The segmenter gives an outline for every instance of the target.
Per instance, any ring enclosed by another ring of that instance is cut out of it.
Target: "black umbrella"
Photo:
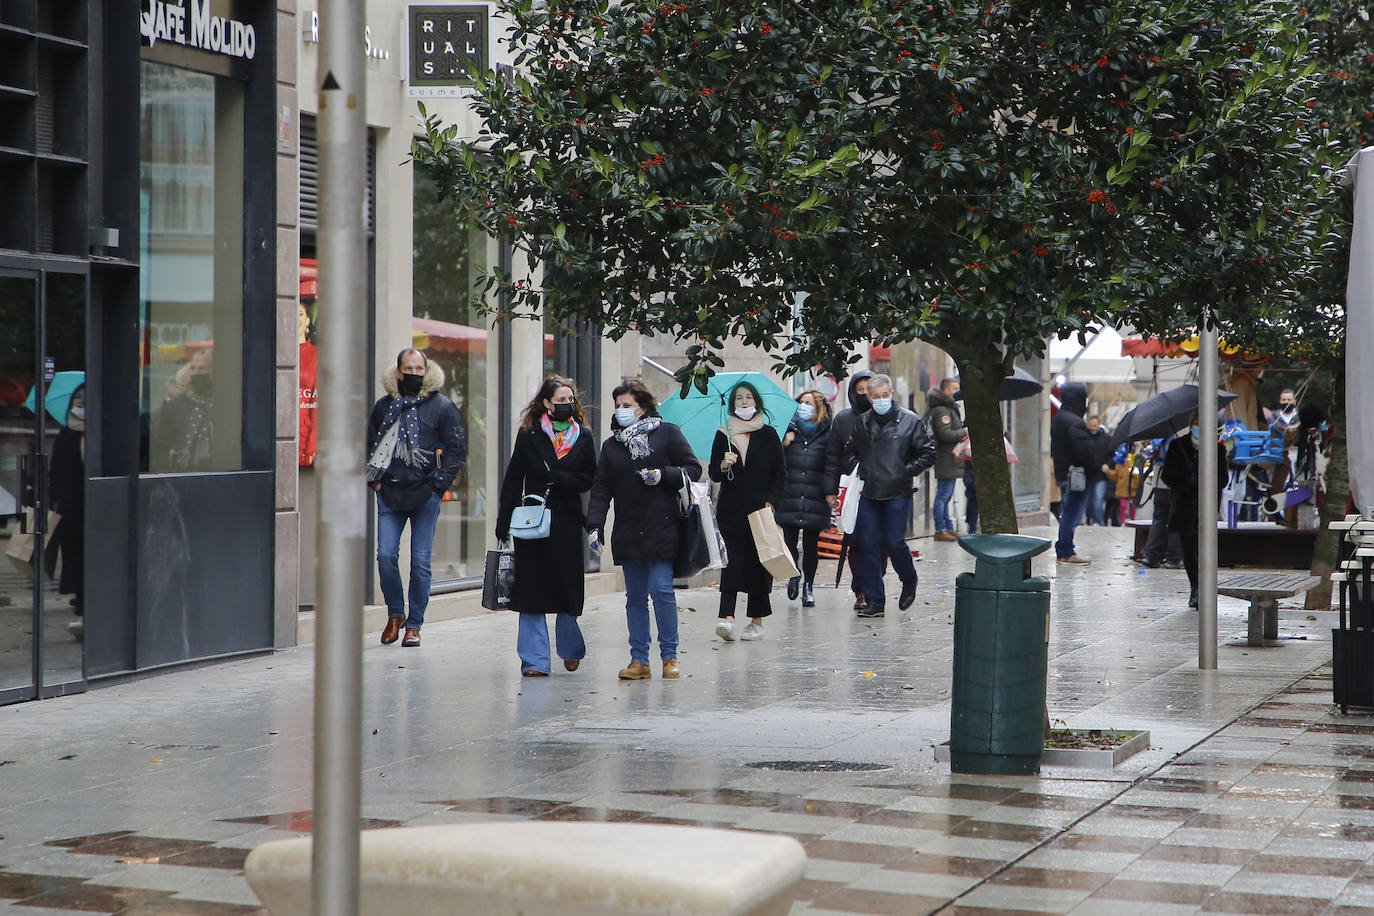
[[[1198,410],[1199,400],[1197,386],[1189,384],[1162,392],[1142,402],[1122,417],[1111,440],[1114,447],[1126,442],[1169,437],[1181,431],[1187,418]],[[1217,391],[1218,406],[1227,403],[1237,397],[1233,392]]]
[[[1002,380],[999,395],[1001,400],[1005,401],[1016,400],[1034,396],[1040,393],[1043,389],[1043,385],[1033,376],[1020,366],[1014,366],[1013,372]]]

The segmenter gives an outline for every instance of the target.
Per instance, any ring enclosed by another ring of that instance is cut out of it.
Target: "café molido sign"
[[[230,57],[253,60],[256,50],[256,34],[252,25],[227,17],[214,14],[211,8],[211,0],[145,0],[140,15],[140,28],[143,39],[152,48],[159,42],[166,42]]]

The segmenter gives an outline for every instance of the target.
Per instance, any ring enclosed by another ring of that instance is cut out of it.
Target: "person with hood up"
[[[656,400],[640,378],[624,378],[612,392],[614,408],[610,437],[604,441],[592,486],[585,523],[594,550],[600,551],[601,535],[613,500],[617,512],[610,540],[613,562],[623,568],[626,591],[626,615],[632,661],[617,676],[623,680],[651,679],[649,603],[652,598],[664,679],[678,678],[678,614],[673,585],[673,567],[683,530],[680,494],[685,481],[697,481],[702,469],[679,427],[660,418]]]
[[[396,642],[404,620],[404,647],[418,647],[431,584],[431,552],[443,496],[466,461],[466,442],[461,417],[455,404],[441,393],[445,373],[419,350],[407,347],[398,354],[396,366],[381,379],[387,395],[377,401],[370,412],[367,432],[368,456],[366,469],[369,485],[377,494],[377,556],[380,584],[389,616],[380,640],[385,646]],[[403,528],[410,523],[409,613],[399,568],[399,546]]]
[[[730,560],[719,576],[720,604],[715,634],[726,642],[735,640],[734,617],[738,594],[745,593],[749,622],[738,635],[743,641],[763,638],[762,622],[772,613],[769,595],[773,579],[760,561],[748,515],[762,509],[771,510],[782,498],[787,477],[783,448],[756,387],[743,380],[733,387],[728,400],[732,411],[714,437],[708,469],[712,480],[720,483],[716,520]]]
[[[784,539],[802,575],[789,580],[787,590],[789,600],[795,600],[800,592],[802,607],[815,607],[814,582],[819,560],[819,535],[829,526],[831,511],[825,497],[825,452],[829,439],[831,423],[827,401],[822,393],[814,389],[803,392],[798,398],[798,406],[783,441],[787,478],[782,497],[776,508],[775,516],[782,530]],[[796,543],[800,537],[800,552]]]
[[[949,505],[954,493],[956,482],[963,477],[966,463],[954,455],[954,447],[968,434],[954,398],[960,388],[959,379],[947,378],[927,391],[927,422],[936,441],[936,455],[934,467],[936,486],[932,509],[936,532],[933,538],[937,541],[958,541],[949,512]]]
[[[867,395],[867,384],[874,374],[867,370],[858,370],[850,378],[848,384],[848,401],[850,406],[837,412],[832,420],[830,435],[826,445],[825,474],[825,491],[827,503],[834,509],[840,477],[852,468],[845,464],[845,450],[859,417],[871,408]],[[851,577],[851,587],[856,597],[854,610],[858,611],[866,607],[866,600],[860,589],[860,579],[857,569],[857,557],[859,542],[859,531],[857,526],[855,532],[846,536]]]
[[[865,483],[858,520],[861,587],[867,605],[857,613],[862,617],[884,617],[883,559],[889,560],[903,583],[897,608],[905,611],[914,601],[918,578],[905,535],[912,513],[914,480],[934,464],[936,452],[934,440],[924,420],[912,411],[894,405],[891,380],[887,375],[874,375],[867,385],[872,408],[857,421],[846,450],[846,461],[857,459]]]
[[[1087,565],[1092,561],[1076,556],[1073,533],[1081,521],[1088,500],[1091,472],[1096,459],[1092,437],[1084,418],[1087,406],[1087,389],[1083,383],[1070,382],[1062,386],[1059,393],[1060,407],[1051,423],[1050,448],[1054,472],[1061,498],[1059,536],[1055,545],[1057,562],[1070,565]]]

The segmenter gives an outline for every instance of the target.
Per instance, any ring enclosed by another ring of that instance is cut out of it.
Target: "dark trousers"
[[[1192,597],[1197,595],[1199,569],[1198,568],[1198,536],[1196,532],[1190,533],[1180,533],[1176,535],[1180,540],[1183,564],[1190,584],[1190,590]]]
[[[882,606],[885,599],[883,568],[884,560],[889,560],[904,586],[916,584],[917,575],[905,537],[912,510],[912,498],[907,496],[899,499],[879,501],[863,498],[858,522],[861,539],[857,567],[860,590],[870,605]]]
[[[1181,559],[1181,551],[1178,534],[1169,532],[1168,523],[1170,508],[1170,491],[1157,487],[1152,496],[1153,508],[1152,520],[1142,558],[1146,562],[1158,564],[1166,560],[1175,562]]]
[[[781,530],[786,544],[806,583],[813,584],[819,561],[819,538],[821,533],[820,529],[808,529],[782,525]],[[800,535],[801,551],[799,556],[797,541]]]
[[[973,466],[971,462],[965,465],[962,478],[965,488],[965,512],[966,530],[968,534],[976,533],[978,520],[978,505]]]

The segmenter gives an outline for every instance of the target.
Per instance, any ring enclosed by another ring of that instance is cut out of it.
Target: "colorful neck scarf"
[[[578,439],[581,427],[578,423],[572,421],[562,422],[554,422],[547,413],[540,415],[541,427],[552,443],[555,451],[556,457],[561,459],[570,451]]]

